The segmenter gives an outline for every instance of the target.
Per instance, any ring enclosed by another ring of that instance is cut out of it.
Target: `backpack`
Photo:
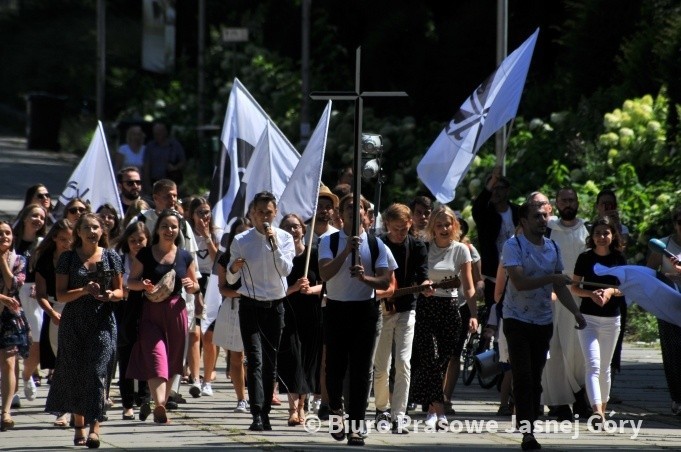
[[[372,234],[367,233],[368,243],[370,251],[372,264],[372,271],[375,276],[375,264],[379,254],[378,244],[376,236]],[[335,259],[338,249],[339,243],[340,231],[330,234],[330,249]]]

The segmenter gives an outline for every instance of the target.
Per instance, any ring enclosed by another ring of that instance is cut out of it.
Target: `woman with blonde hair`
[[[462,288],[447,291],[440,289],[426,291],[417,301],[413,355],[414,359],[411,378],[411,399],[428,407],[426,426],[430,428],[447,428],[447,420],[444,410],[443,382],[449,361],[454,354],[461,328],[467,327],[471,332],[477,330],[477,308],[472,273],[472,259],[468,247],[459,241],[461,230],[455,214],[449,207],[442,206],[431,212],[426,229],[426,235],[429,243],[428,252],[428,277],[434,284],[448,278],[459,277]],[[465,299],[471,313],[471,317],[467,326],[463,326],[458,306],[460,297]]]
[[[122,266],[119,255],[108,248],[107,231],[100,216],[93,213],[83,213],[75,224],[73,249],[61,254],[56,269],[56,296],[58,301],[66,304],[61,316],[58,342],[59,346],[55,370],[46,403],[45,412],[68,412],[73,413],[75,427],[74,446],[85,445],[90,448],[98,448],[100,444],[100,421],[105,411],[105,402],[107,398],[107,384],[114,369],[116,345],[116,327],[112,302],[123,299]],[[86,439],[84,431],[87,422],[89,433]],[[109,279],[103,278],[108,273]]]

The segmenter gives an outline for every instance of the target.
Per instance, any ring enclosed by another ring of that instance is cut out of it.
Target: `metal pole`
[[[204,102],[205,80],[204,56],[205,52],[205,41],[206,7],[205,0],[198,0],[198,38],[197,73],[197,119],[199,162],[202,157],[201,152],[204,139],[204,133],[203,129],[204,121]]]
[[[508,0],[497,0],[497,31],[496,54],[496,64],[498,67],[507,56],[508,26]],[[502,166],[502,174],[506,174],[505,160],[506,138],[506,125],[496,132],[495,137],[495,152],[497,160],[497,165]]]
[[[103,121],[104,117],[105,85],[106,63],[106,20],[105,22],[106,5],[105,0],[97,0],[97,55],[96,88],[96,112],[98,120]]]
[[[311,0],[303,0],[301,5],[302,9],[302,38],[301,61],[302,102],[301,107],[300,122],[300,141],[302,146],[306,145],[309,139],[311,132],[310,128],[309,111],[310,77],[309,71],[310,61],[310,18]]]

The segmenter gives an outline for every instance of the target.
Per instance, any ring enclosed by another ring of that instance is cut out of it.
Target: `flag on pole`
[[[451,202],[455,196],[455,189],[466,174],[475,155],[487,139],[516,115],[539,30],[538,28],[522,45],[504,59],[500,66],[469,97],[436,139],[417,166],[418,177],[441,203]]]
[[[219,161],[214,171],[209,200],[213,208],[213,221],[220,234],[228,232],[227,228],[232,220],[245,215],[248,204],[251,199],[247,198],[247,184],[241,182],[258,143],[269,123],[269,136],[268,145],[272,146],[271,152],[281,155],[301,157],[295,148],[274,123],[241,82],[235,77],[228,103],[221,136],[222,148]],[[219,290],[215,265],[207,283],[205,299],[206,321],[201,323],[203,333],[216,317],[222,300]],[[219,252],[226,252],[221,240]]]
[[[294,170],[278,203],[278,212],[273,224],[278,225],[284,215],[291,213],[296,213],[306,222],[313,217],[317,208],[318,197],[326,146],[332,107],[332,102],[328,101],[327,105],[320,118],[297,165]]]
[[[595,264],[594,271],[597,275],[611,275],[617,277],[620,282],[619,290],[624,293],[625,299],[628,305],[635,303],[658,318],[681,327],[681,293],[657,278],[657,271],[644,266],[628,265],[613,267],[606,267],[600,264]]]
[[[258,192],[267,191],[273,193],[278,202],[290,178],[301,157],[296,150],[288,147],[284,137],[275,133],[270,120],[267,124],[256,146],[242,179],[242,184],[246,184],[246,201],[250,202]]]
[[[71,200],[78,197],[87,202],[94,211],[104,204],[109,203],[117,209],[119,215],[122,215],[122,206],[105,136],[102,123],[98,120],[98,124],[87,151],[75,169],[58,199],[58,203],[55,209],[58,217],[62,214],[64,206]]]
[[[246,199],[246,186],[240,182],[256,146],[270,118],[239,80],[235,78],[228,103],[221,136],[222,150],[218,164],[215,169],[210,192],[209,201],[213,207],[213,220],[216,227],[223,231],[233,218],[244,216],[249,200]],[[271,124],[271,133],[277,136],[279,145],[283,146],[297,154],[293,146],[273,122]]]

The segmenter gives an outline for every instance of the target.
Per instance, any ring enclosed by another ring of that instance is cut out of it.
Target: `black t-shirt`
[[[229,263],[231,257],[229,251],[222,253],[218,259],[217,263],[223,267],[228,273],[229,269],[227,267]],[[235,291],[241,287],[241,282],[239,278],[236,283],[232,284],[227,284],[228,289],[235,290]]]
[[[48,253],[46,254],[42,254],[38,260],[35,267],[35,272],[41,275],[44,279],[46,283],[47,296],[56,297],[56,281],[55,266],[53,261],[54,253]]]
[[[620,252],[613,252],[608,255],[604,256],[597,255],[593,250],[587,250],[578,256],[575,266],[574,275],[583,277],[583,281],[619,285],[618,279],[613,276],[599,276],[594,273],[593,267],[597,263],[607,267],[614,267],[626,264],[626,259]],[[620,305],[625,297],[611,297],[609,301],[602,307],[598,305],[589,297],[582,297],[582,302],[580,308],[580,312],[584,314],[603,317],[614,317],[620,315]],[[595,287],[584,284],[583,288],[587,290],[595,290]]]
[[[408,236],[404,242],[396,244],[390,241],[385,233],[379,237],[391,251],[399,267],[394,272],[397,283],[397,288],[403,288],[418,285],[428,278],[428,264],[427,255],[428,251],[426,245],[423,241],[412,236]],[[403,312],[412,310],[416,308],[416,299],[415,294],[408,294],[395,299],[396,312]]]
[[[143,265],[142,279],[149,279],[154,285],[168,272],[174,268],[176,272],[175,283],[173,294],[180,294],[182,287],[181,279],[187,276],[189,266],[193,260],[191,254],[186,250],[178,248],[175,263],[171,264],[160,264],[154,259],[151,246],[140,249],[136,257]]]

